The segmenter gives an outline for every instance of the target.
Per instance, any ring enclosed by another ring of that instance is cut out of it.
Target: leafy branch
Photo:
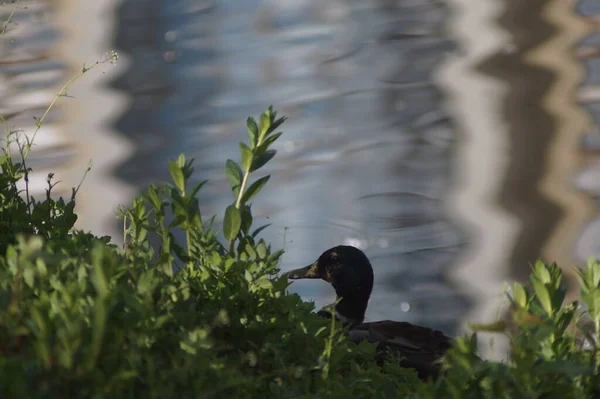
[[[262,167],[275,156],[276,150],[270,148],[275,141],[281,136],[282,132],[273,133],[285,121],[286,117],[277,118],[277,113],[272,106],[261,114],[258,125],[254,118],[248,117],[246,125],[249,138],[249,145],[243,142],[239,144],[241,159],[241,166],[230,158],[226,162],[226,174],[235,199],[234,203],[227,207],[225,213],[223,230],[225,237],[230,243],[230,250],[233,251],[234,243],[239,234],[247,237],[252,220],[251,208],[248,203],[264,186],[270,180],[270,175],[263,176],[248,186],[250,175]],[[251,235],[255,236],[265,225]]]

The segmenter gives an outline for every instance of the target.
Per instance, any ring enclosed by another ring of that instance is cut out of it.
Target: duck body
[[[336,291],[337,297],[336,304],[321,309],[318,314],[325,317],[334,317],[348,328],[347,335],[353,341],[358,343],[364,340],[377,344],[376,361],[381,364],[386,360],[396,359],[402,367],[414,368],[422,379],[436,378],[440,372],[440,359],[452,345],[452,339],[440,331],[410,323],[386,320],[375,322],[364,322],[364,317],[373,286],[373,271],[369,260],[360,249],[350,246],[338,246],[325,251],[316,262],[308,266],[285,273],[289,279],[319,278],[329,282]]]

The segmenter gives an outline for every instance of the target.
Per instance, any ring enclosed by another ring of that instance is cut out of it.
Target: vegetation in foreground
[[[8,128],[0,164],[0,398],[124,397],[191,398],[227,397],[252,398],[599,398],[600,263],[592,261],[578,272],[582,303],[564,303],[566,290],[561,283],[562,271],[555,265],[536,262],[528,285],[514,284],[508,297],[512,306],[508,320],[472,328],[508,335],[511,343],[511,359],[501,364],[478,359],[476,335],[458,338],[443,362],[444,375],[436,381],[421,382],[413,370],[401,368],[396,363],[375,364],[375,346],[365,342],[355,345],[334,322],[313,314],[313,305],[286,291],[288,279],[276,276],[280,252],[258,237],[265,227],[253,224],[251,203],[270,176],[253,177],[276,154],[272,147],[282,133],[276,131],[284,121],[271,107],[256,120],[247,118],[248,143],[240,143],[240,163],[227,159],[225,171],[232,190],[232,204],[224,210],[222,231],[215,230],[213,219],[202,215],[197,198],[205,182],[193,182],[193,162],[182,156],[168,163],[172,183],[149,187],[130,207],[121,209],[125,247],[112,246],[109,238],[74,230],[77,187],[69,200],[53,198],[53,175],[49,174],[46,197],[37,200],[29,194],[27,160],[32,142]],[[85,69],[65,86],[45,114],[73,81],[91,68]],[[17,143],[18,154],[11,153],[11,143]],[[33,138],[44,120],[39,119]]]
[[[93,397],[206,397],[227,395],[242,398],[264,397],[467,398],[586,398],[598,396],[600,309],[600,263],[592,261],[578,273],[583,307],[576,303],[564,304],[566,290],[561,284],[561,270],[555,265],[536,262],[528,285],[514,284],[509,298],[512,304],[510,323],[499,322],[474,329],[496,331],[509,335],[513,349],[510,360],[504,363],[485,362],[476,357],[476,335],[458,339],[444,361],[445,375],[433,383],[420,382],[413,371],[388,362],[381,367],[374,362],[374,345],[351,343],[333,321],[314,315],[312,305],[287,292],[288,279],[276,276],[280,252],[258,237],[266,226],[254,227],[250,202],[258,194],[270,176],[253,177],[276,153],[271,147],[281,133],[275,131],[284,122],[271,107],[258,120],[247,119],[249,142],[240,144],[241,163],[227,160],[225,171],[233,193],[232,203],[224,212],[222,233],[215,230],[212,220],[202,215],[196,198],[205,182],[192,184],[193,162],[182,156],[168,164],[172,183],[151,187],[120,213],[124,224],[125,248],[110,244],[110,239],[74,230],[76,189],[69,200],[52,198],[52,176],[48,177],[47,197],[37,200],[18,188],[29,172],[22,145],[18,161],[6,145],[0,161],[0,348],[0,396],[4,398]],[[9,133],[7,141],[15,139],[15,133]],[[186,237],[178,243],[176,236]]]

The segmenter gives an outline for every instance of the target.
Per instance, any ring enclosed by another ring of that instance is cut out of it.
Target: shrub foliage
[[[276,154],[271,147],[281,134],[275,130],[285,121],[271,107],[256,120],[247,118],[248,143],[240,143],[240,163],[227,159],[225,170],[233,195],[231,204],[224,211],[222,232],[217,231],[212,219],[202,216],[197,198],[205,182],[193,183],[193,161],[182,156],[168,163],[172,183],[151,186],[128,207],[120,209],[125,243],[122,249],[110,243],[110,238],[74,230],[77,187],[69,200],[52,198],[53,176],[49,175],[45,199],[37,200],[28,194],[27,150],[21,144],[18,161],[6,144],[0,165],[0,398],[124,397],[193,398],[225,397],[326,398],[600,398],[598,371],[600,359],[600,263],[591,260],[586,268],[578,270],[582,304],[566,303],[561,270],[555,265],[536,262],[528,285],[514,284],[508,297],[511,307],[507,320],[471,328],[506,334],[512,343],[509,360],[498,364],[477,358],[477,335],[459,338],[444,360],[445,374],[436,381],[420,382],[413,370],[399,368],[395,362],[378,365],[374,362],[375,346],[365,342],[357,346],[345,338],[343,329],[313,313],[313,305],[286,291],[289,281],[276,275],[281,251],[274,250],[259,235],[266,226],[254,227],[251,202],[270,178],[253,176]],[[8,144],[16,134],[7,135]]]

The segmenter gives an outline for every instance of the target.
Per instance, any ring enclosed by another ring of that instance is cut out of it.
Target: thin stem
[[[87,72],[93,69],[99,65],[109,62],[115,61],[118,59],[117,54],[113,52],[106,58],[104,60],[95,62],[92,66],[86,68],[85,65],[82,69],[82,71],[67,81],[61,88],[45,111],[41,118],[36,121],[36,127],[33,134],[31,139],[26,147],[25,152],[25,158],[27,158],[31,149],[32,144],[45,119],[60,97],[66,96],[66,92],[69,86],[72,84]]]
[[[244,174],[238,195],[237,199],[236,200],[235,207],[239,209],[241,205],[242,198],[246,188],[250,173],[250,169],[249,169],[244,172]],[[252,165],[252,161],[254,160],[254,151],[263,143],[265,136],[265,134],[261,134],[257,143],[252,149],[252,160],[249,165]]]
[[[325,364],[323,365],[322,378],[325,381],[328,377],[330,364],[331,354],[334,339],[335,335],[335,312],[331,317],[331,327],[329,336],[325,343],[324,356],[326,360]],[[337,305],[337,300],[336,303]]]
[[[71,199],[74,200],[81,186],[87,175],[91,170],[92,166],[92,161],[90,160],[86,169],[77,187],[73,190],[72,197]]]
[[[6,21],[5,21],[1,31],[0,32],[0,39],[2,39],[4,35],[8,28],[8,26],[12,19],[18,7],[20,0],[16,0],[13,8]]]
[[[239,209],[240,208],[242,199],[247,183],[250,174],[249,170],[245,171],[240,188],[238,195],[238,197],[235,204],[235,207]]]
[[[17,146],[18,146],[22,161],[24,173],[25,188],[26,194],[27,208],[30,218],[32,215],[31,204],[29,192],[29,172],[26,163],[26,157],[24,154],[24,148],[26,148],[26,146],[22,146],[19,142],[18,138],[17,140]],[[29,144],[30,143],[28,139],[27,144]]]

